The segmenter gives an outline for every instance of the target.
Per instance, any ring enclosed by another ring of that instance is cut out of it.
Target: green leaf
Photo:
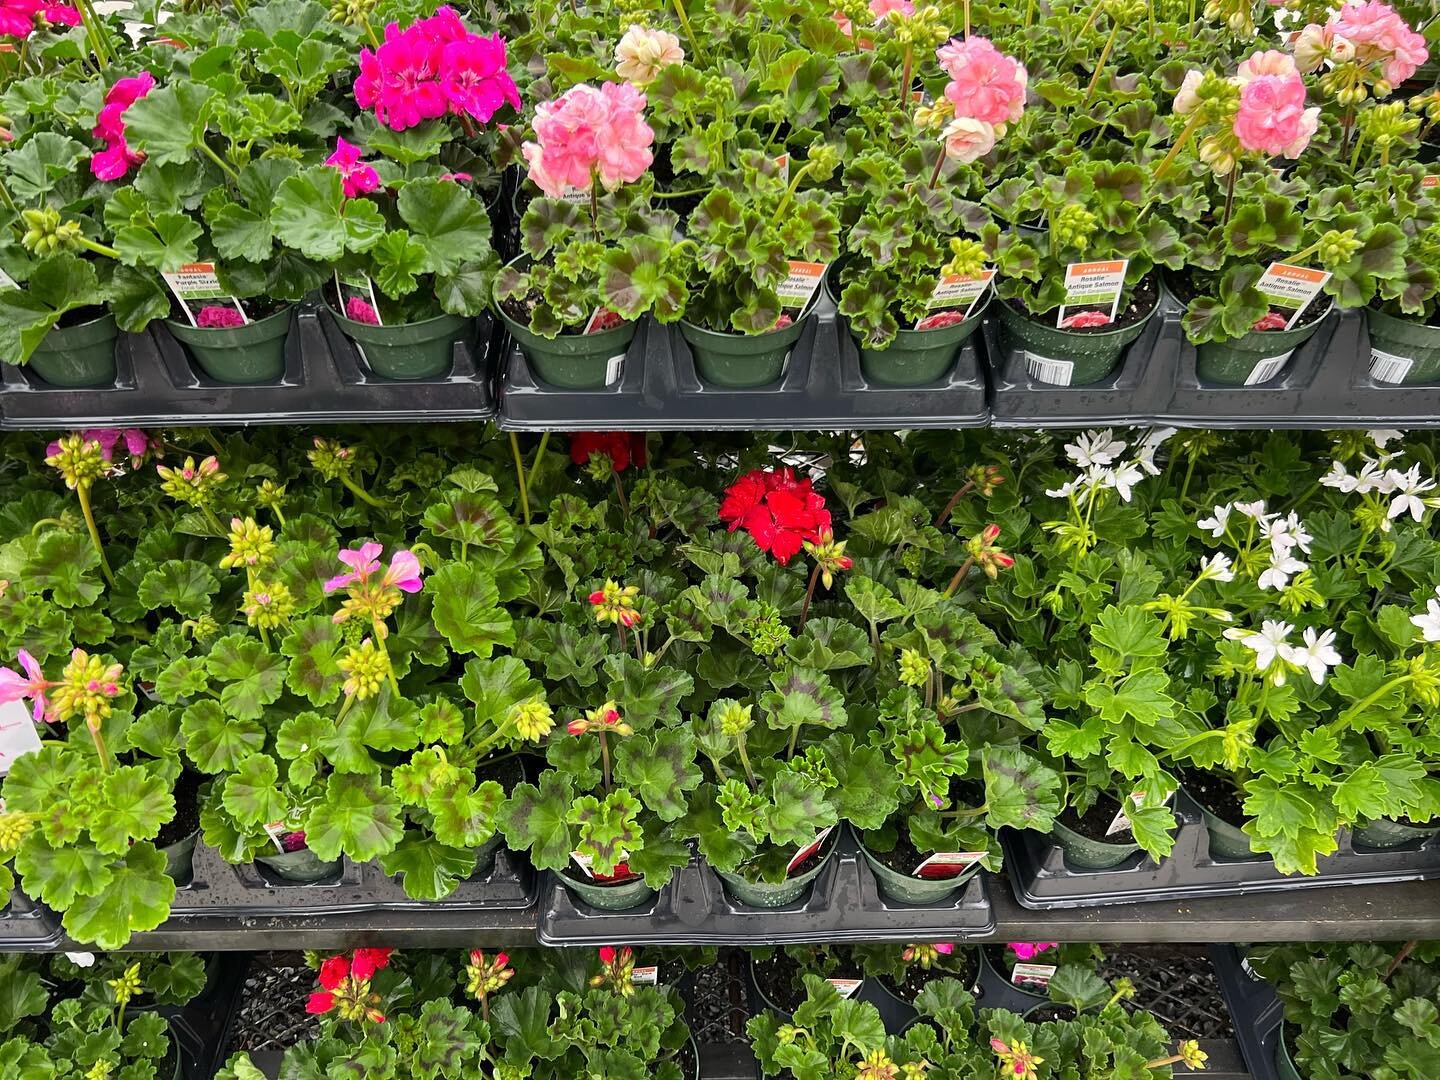
[[[846,582],[845,589],[846,594],[862,617],[873,623],[881,623],[902,617],[905,613],[903,605],[882,585],[869,578],[857,575]]]
[[[339,629],[328,616],[316,615],[291,622],[291,632],[281,643],[281,653],[291,658],[285,683],[292,692],[307,697],[313,705],[326,705],[338,699],[345,679],[337,664],[343,646]]]
[[[1174,716],[1176,703],[1166,692],[1170,681],[1162,671],[1147,670],[1128,675],[1113,688],[1105,683],[1094,683],[1086,687],[1085,699],[1088,704],[1097,709],[1101,718],[1108,723],[1119,724],[1128,717],[1143,725],[1153,725],[1160,719]]]
[[[172,211],[154,215],[153,225],[126,227],[117,231],[114,245],[120,254],[120,260],[129,267],[144,266],[163,272],[176,272],[181,267],[198,259],[199,251],[195,242],[203,233],[202,228],[188,215]]]
[[[414,747],[419,739],[416,720],[418,710],[414,704],[403,698],[395,698],[388,687],[383,687],[377,695],[354,704],[335,725],[334,732],[325,739],[322,751],[336,771],[344,773],[376,773],[380,767],[370,753],[371,749],[383,752]]]
[[[566,815],[575,796],[569,778],[555,771],[547,771],[541,774],[538,786],[528,783],[519,784],[513,790],[502,812],[501,824],[508,846],[514,851],[529,851],[532,863],[539,869],[560,870],[568,864],[573,847],[570,841],[571,834]]]
[[[237,633],[220,639],[212,647],[206,664],[211,676],[226,683],[220,694],[220,703],[229,714],[240,720],[255,719],[262,715],[264,707],[278,699],[284,688],[285,663],[283,659],[270,651],[259,641]]]
[[[431,791],[424,802],[434,818],[433,829],[438,841],[456,848],[476,848],[490,840],[499,827],[499,811],[505,800],[505,791],[496,781],[485,781],[475,788],[456,783]]]
[[[459,883],[475,870],[476,858],[473,851],[449,846],[416,830],[407,830],[402,841],[391,851],[382,855],[380,862],[386,874],[399,876],[407,895],[417,900],[438,901],[451,894]]]
[[[466,563],[451,563],[442,567],[432,575],[428,584],[433,606],[432,615],[435,625],[456,652],[475,654],[483,658],[491,655],[496,645],[512,646],[516,639],[510,614],[499,605],[499,593],[493,576],[487,571]]]
[[[160,85],[125,110],[125,136],[132,147],[145,153],[149,161],[159,165],[188,163],[204,141],[205,126],[216,91],[200,83],[179,79]]]
[[[68,254],[62,254],[48,258],[33,268],[24,289],[0,289],[0,361],[15,364],[23,364],[65,312],[78,308],[103,304],[110,291],[101,286],[93,263]]]
[[[94,944],[103,950],[115,950],[123,947],[134,933],[155,929],[167,918],[176,890],[175,882],[165,872],[166,858],[149,841],[140,841],[130,848],[124,858],[112,864],[112,878],[101,894],[89,896],[80,896],[65,913],[62,923],[70,936],[80,943]]]
[[[208,698],[196,702],[185,709],[180,727],[187,755],[202,772],[214,774],[234,770],[246,757],[263,749],[266,739],[265,729],[255,720],[228,719],[218,702]]]
[[[530,671],[524,662],[511,656],[487,659],[473,659],[467,662],[460,683],[462,691],[475,707],[475,716],[484,731],[503,721],[516,704],[544,697],[544,686],[531,677]]]
[[[1166,642],[1159,617],[1138,607],[1121,608],[1110,604],[1102,611],[1098,623],[1091,629],[1092,637],[1095,642],[1112,650],[1122,658],[1163,656],[1166,651]]]
[[[1053,826],[1054,817],[1062,810],[1062,777],[1022,748],[1011,746],[983,748],[981,756],[986,788],[987,823],[992,827],[1030,828],[1047,833]]]
[[[335,860],[342,852],[359,863],[385,855],[394,849],[403,836],[401,809],[389,792],[382,790],[374,776],[336,773],[328,778],[324,800],[312,808],[305,821],[306,844],[322,860]]]
[[[274,759],[266,755],[252,754],[244,759],[233,774],[225,778],[221,799],[225,809],[240,825],[256,827],[284,818],[289,808],[279,784],[279,771]]]
[[[696,750],[695,737],[689,729],[661,729],[652,735],[636,734],[621,740],[615,751],[615,775],[620,783],[633,787],[646,806],[666,822],[678,820],[687,811],[686,793],[697,787],[702,779],[701,769],[695,764]]]
[[[306,256],[326,262],[335,262],[347,251],[364,252],[380,242],[385,232],[384,220],[375,204],[364,198],[345,200],[340,170],[324,166],[316,166],[291,175],[279,186],[272,211],[272,220],[275,234]]]
[[[137,594],[141,603],[151,609],[168,607],[189,618],[197,618],[210,612],[212,595],[218,590],[218,581],[205,563],[191,560],[168,560],[145,574],[140,583]]]
[[[84,843],[53,848],[39,830],[31,833],[21,845],[15,857],[15,867],[21,878],[26,893],[58,911],[66,911],[80,896],[95,896],[103,893],[114,879],[110,861],[95,848]]]
[[[20,147],[7,153],[4,159],[4,167],[8,177],[6,182],[10,195],[21,204],[42,205],[48,202],[45,198],[60,182],[71,175],[79,161],[87,155],[86,147],[77,141],[54,131],[35,131]]]
[[[407,296],[419,287],[419,276],[425,272],[426,254],[424,247],[405,231],[388,231],[371,250],[370,255],[373,266],[373,279],[378,288],[386,295],[397,298]]]
[[[457,182],[437,180],[413,180],[402,188],[397,198],[397,209],[417,242],[425,250],[425,271],[440,274],[452,274],[490,248],[490,220],[484,205]]]
[[[55,530],[44,534],[36,546],[34,556],[25,564],[24,577],[27,587],[37,592],[48,591],[55,604],[64,608],[87,606],[94,603],[103,590],[103,584],[94,573],[100,563],[100,555],[82,533]]]
[[[175,804],[170,783],[167,779],[141,766],[118,766],[105,776],[103,788],[103,801],[99,812],[89,823],[89,831],[99,851],[108,855],[123,855],[134,840],[150,840],[158,834],[163,824],[174,816]]]

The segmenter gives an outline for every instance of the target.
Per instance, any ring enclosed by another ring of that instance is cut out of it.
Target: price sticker
[[[178,301],[191,326],[198,326],[197,316],[203,309],[216,306],[233,308],[239,315],[242,324],[248,324],[250,320],[239,300],[222,288],[218,280],[217,266],[213,263],[194,263],[182,265],[178,271],[161,274]]]

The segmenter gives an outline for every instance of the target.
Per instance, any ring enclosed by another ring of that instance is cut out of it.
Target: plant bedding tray
[[[499,427],[516,431],[619,430],[817,430],[984,427],[989,421],[983,372],[975,336],[965,343],[949,376],[929,386],[897,388],[871,384],[861,372],[858,350],[828,299],[822,296],[788,359],[779,383],[756,389],[731,390],[703,384],[678,327],[642,320],[614,382],[598,390],[561,390],[540,381],[517,346],[508,340],[500,386]]]
[[[1129,346],[1114,373],[1095,383],[1066,387],[1041,382],[1030,376],[1023,351],[1002,349],[996,320],[988,320],[982,328],[991,384],[990,405],[995,427],[1063,427],[1150,424],[1219,428],[1351,428],[1440,426],[1440,384],[1406,385],[1381,383],[1370,377],[1371,349],[1364,319],[1358,311],[1330,312],[1310,339],[1299,347],[1276,376],[1255,386],[1227,386],[1200,380],[1196,368],[1196,349],[1186,340],[1181,323],[1182,308],[1166,293],[1159,310],[1139,338]]]
[[[1034,831],[1003,830],[1000,837],[1006,853],[1006,868],[1019,904],[1032,909],[1072,908],[1220,896],[1325,886],[1370,884],[1440,878],[1440,834],[1423,842],[1383,850],[1357,847],[1348,828],[1339,831],[1337,852],[1319,859],[1317,875],[1281,875],[1268,857],[1238,860],[1210,855],[1208,832],[1195,805],[1182,790],[1176,797],[1176,815],[1180,823],[1173,852],[1158,863],[1139,851],[1113,869],[1096,870],[1073,867],[1065,861],[1063,850],[1046,836]]]
[[[0,429],[42,429],[77,427],[487,420],[494,416],[493,378],[489,355],[494,345],[494,319],[487,313],[477,319],[473,348],[457,344],[451,373],[433,379],[410,381],[387,380],[371,373],[362,355],[327,314],[308,304],[296,308],[286,346],[286,371],[278,382],[234,386],[213,380],[192,364],[181,346],[161,324],[154,325],[141,334],[122,334],[118,341],[116,382],[110,387],[67,389],[47,385],[24,368],[0,364]]]
[[[497,851],[491,871],[460,882],[453,892],[439,901],[417,900],[407,895],[398,879],[386,874],[377,863],[358,864],[342,856],[340,871],[332,878],[313,883],[292,883],[266,873],[254,864],[236,865],[225,863],[217,851],[201,842],[196,844],[191,882],[178,887],[169,918],[314,915],[423,909],[432,911],[529,909],[538,897],[538,879],[528,864],[503,848]]]
[[[16,887],[11,891],[8,904],[0,910],[0,952],[48,952],[57,948],[63,937],[59,917],[42,905],[31,900]]]
[[[976,873],[948,902],[932,905],[909,905],[882,897],[853,837],[846,831],[836,842],[836,850],[814,880],[810,893],[790,905],[772,909],[751,907],[729,898],[718,875],[696,855],[650,901],[629,910],[613,912],[594,909],[574,896],[552,873],[542,891],[538,936],[544,945],[601,945],[619,942],[650,945],[771,944],[810,942],[953,940],[986,936],[993,932],[994,918],[983,873]]]
[[[1252,971],[1234,944],[1212,944],[1209,950],[1211,961],[1219,980],[1222,996],[1231,1015],[1236,1040],[1240,1046],[1242,1056],[1253,1080],[1279,1080],[1276,1055],[1278,1041],[1282,1036],[1284,1010],[1271,985]]]

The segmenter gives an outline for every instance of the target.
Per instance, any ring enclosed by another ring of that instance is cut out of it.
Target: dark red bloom
[[[750,534],[762,551],[769,552],[782,566],[801,550],[805,542],[818,542],[821,531],[831,528],[831,516],[821,495],[814,491],[809,478],[797,479],[792,469],[787,467],[779,470],[753,471],[741,477],[728,489],[720,507],[719,516],[732,532],[742,528]]]
[[[646,464],[645,435],[637,433],[630,434],[615,432],[603,433],[575,433],[570,440],[570,456],[576,465],[587,465],[594,454],[601,453],[609,457],[615,472],[623,472],[632,462],[642,469]]]
[[[357,980],[369,980],[377,971],[386,967],[394,950],[390,948],[362,948],[355,950],[351,968],[351,972]]]
[[[338,989],[342,982],[351,972],[351,964],[348,958],[341,955],[329,957],[322,962],[318,977],[319,984],[326,990],[331,991]]]

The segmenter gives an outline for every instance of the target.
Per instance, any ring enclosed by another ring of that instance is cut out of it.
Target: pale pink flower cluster
[[[107,92],[91,134],[107,143],[106,148],[92,156],[90,166],[93,175],[101,181],[114,181],[123,178],[131,167],[144,161],[144,155],[131,149],[126,141],[123,117],[126,110],[136,101],[148,95],[155,85],[155,80],[149,72],[142,72],[135,76],[119,79]]]
[[[372,165],[361,161],[362,149],[337,135],[335,151],[323,162],[341,171],[344,198],[352,198],[374,191],[380,187],[380,178]]]
[[[1304,150],[1317,130],[1320,111],[1318,107],[1306,108],[1306,92],[1304,82],[1293,59],[1285,53],[1271,50],[1257,52],[1242,62],[1237,71],[1236,79],[1241,85],[1240,103],[1233,123],[1234,134],[1244,149],[1294,159]]]
[[[893,14],[908,18],[914,14],[915,8],[911,0],[870,0],[869,6],[872,16],[877,23],[883,21]]]
[[[1326,60],[1342,63],[1352,61],[1379,66],[1381,77],[1391,88],[1409,79],[1428,58],[1428,51],[1423,36],[1413,30],[1393,8],[1379,0],[1347,3],[1325,24],[1309,24],[1301,32],[1294,45],[1296,59],[1303,72],[1315,71]]]
[[[629,27],[617,45],[615,52],[616,73],[622,78],[638,87],[651,83],[667,66],[683,63],[685,54],[677,36],[666,31],[652,30],[637,24]]]
[[[72,27],[80,25],[82,21],[80,12],[70,5],[45,3],[40,0],[3,0],[0,4],[0,36],[27,39],[36,29],[49,25]]]
[[[362,49],[359,59],[360,73],[354,84],[354,96],[359,107],[373,110],[377,119],[395,131],[406,130],[428,120],[452,114],[486,123],[506,102],[517,110],[522,106],[516,84],[506,70],[507,51],[505,39],[498,34],[486,37],[471,32],[452,8],[443,5],[434,15],[401,30],[396,22],[386,26],[384,43],[376,50]]]
[[[596,177],[608,191],[638,179],[652,165],[654,133],[642,117],[647,98],[629,83],[604,83],[598,88],[579,83],[555,101],[538,105],[533,123],[537,141],[524,143],[521,150],[529,167],[529,178],[548,196],[559,198],[569,189],[590,190]]]
[[[998,138],[1004,135],[1007,124],[1018,121],[1023,113],[1028,83],[1028,72],[1019,61],[1001,52],[987,39],[980,37],[952,40],[937,50],[937,59],[950,78],[943,92],[954,108],[954,116],[943,132],[947,156],[968,164],[990,152]]]

